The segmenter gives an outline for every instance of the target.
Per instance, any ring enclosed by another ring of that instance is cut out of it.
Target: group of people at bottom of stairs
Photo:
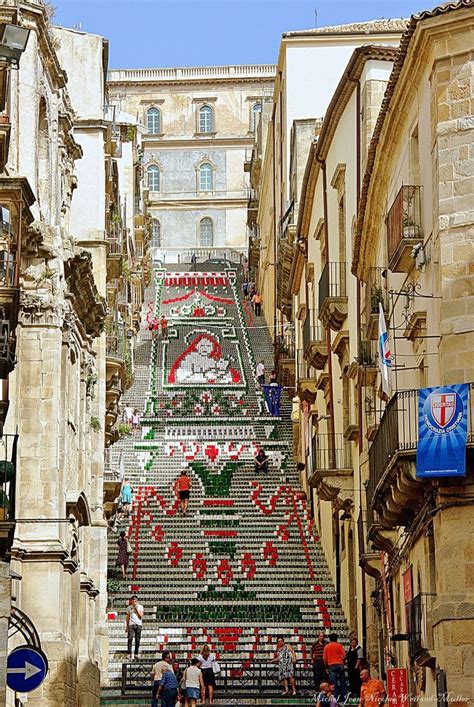
[[[152,707],[157,707],[160,699],[162,707],[174,707],[179,704],[188,707],[195,707],[200,699],[202,704],[206,704],[207,695],[209,699],[209,704],[213,704],[214,696],[214,690],[216,683],[215,676],[220,670],[214,651],[213,653],[208,644],[204,644],[198,656],[192,658],[188,663],[187,667],[183,668],[177,661],[173,661],[171,653],[167,650],[163,651],[161,658],[152,668]]]
[[[324,632],[320,632],[318,638],[311,646],[311,659],[316,690],[320,690],[316,698],[316,707],[336,707],[341,703],[357,704],[361,707],[380,707],[385,700],[386,696],[385,688],[381,680],[371,677],[369,667],[362,648],[359,643],[357,637],[351,637],[350,649],[346,652],[336,633],[330,633],[328,642]]]

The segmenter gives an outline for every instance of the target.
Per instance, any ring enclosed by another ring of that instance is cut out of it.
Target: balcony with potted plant
[[[412,249],[423,240],[421,210],[421,186],[403,185],[397,195],[387,215],[387,235],[389,268],[392,272],[407,273],[413,265]]]

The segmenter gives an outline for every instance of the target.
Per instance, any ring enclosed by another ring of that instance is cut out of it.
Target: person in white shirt
[[[265,384],[265,368],[264,361],[262,360],[257,364],[256,369],[256,376],[258,381],[261,386]]]
[[[205,695],[205,688],[202,675],[202,671],[199,667],[199,658],[193,658],[189,667],[185,670],[183,678],[186,690],[186,707],[196,707],[200,695]]]
[[[201,650],[201,652],[197,659],[200,665],[204,686],[204,690],[202,696],[202,702],[205,702],[206,698],[206,692],[208,689],[209,695],[209,704],[213,704],[213,696],[215,685],[216,687],[215,676],[213,665],[217,660],[215,652],[211,652],[209,644],[204,644]]]
[[[133,595],[127,608],[126,617],[126,623],[125,632],[128,637],[128,643],[127,650],[130,660],[138,657],[141,635],[144,610],[143,606],[138,603],[138,599],[136,595]],[[132,650],[132,645],[135,638],[135,651],[133,657]]]

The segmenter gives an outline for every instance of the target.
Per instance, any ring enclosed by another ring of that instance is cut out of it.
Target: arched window
[[[212,219],[208,218],[203,218],[200,222],[200,247],[208,247],[213,246],[213,223]]]
[[[256,131],[260,114],[261,114],[262,108],[262,104],[260,103],[255,103],[252,108],[252,131]]]
[[[147,128],[149,133],[154,134],[161,134],[161,111],[155,107],[151,107],[147,112]]]
[[[211,163],[202,163],[199,168],[199,187],[200,191],[212,191],[213,187],[213,169]]]
[[[161,247],[161,223],[157,219],[153,219],[152,224],[152,247]]]
[[[200,108],[199,113],[199,131],[202,133],[206,133],[213,132],[213,109],[209,105],[205,105]]]
[[[147,169],[148,187],[151,192],[156,192],[160,191],[160,171],[157,165],[150,165]]]

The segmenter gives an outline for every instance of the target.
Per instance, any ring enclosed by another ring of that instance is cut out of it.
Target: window
[[[213,224],[212,219],[208,218],[203,218],[200,223],[200,247],[208,247],[213,245]]]
[[[153,219],[152,224],[152,247],[161,247],[161,224],[157,219]]]
[[[213,132],[213,111],[211,107],[207,105],[205,105],[200,108],[199,113],[199,132],[204,133],[208,133]]]
[[[154,134],[161,134],[161,113],[158,108],[152,107],[147,112],[147,128],[149,133]]]
[[[213,188],[213,171],[211,163],[202,163],[199,168],[199,191],[211,191]]]
[[[259,117],[261,113],[262,109],[262,104],[260,103],[255,103],[252,108],[252,121],[251,128],[253,132],[255,132],[257,128]]]
[[[160,171],[157,165],[150,165],[147,170],[148,183],[148,187],[151,192],[156,192],[160,191]]]

